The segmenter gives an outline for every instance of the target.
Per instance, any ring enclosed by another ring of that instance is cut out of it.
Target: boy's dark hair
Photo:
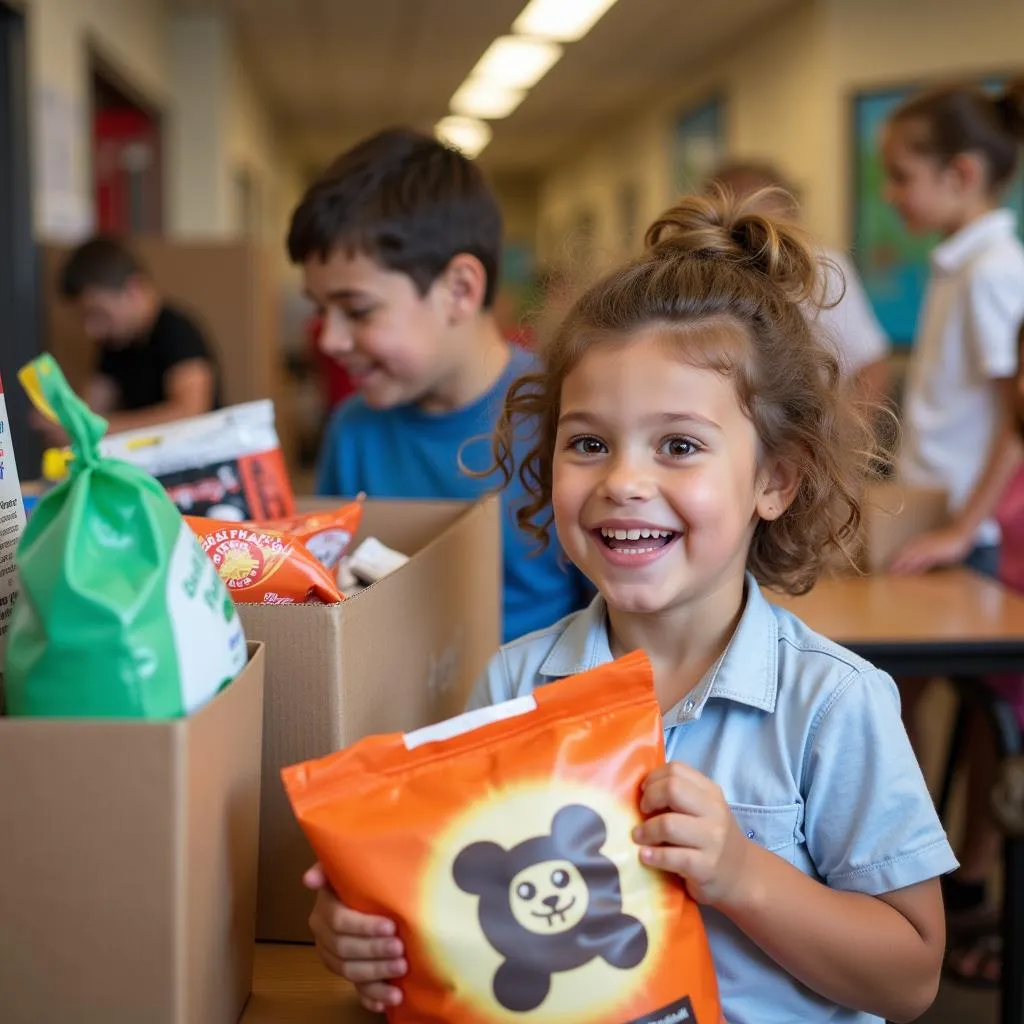
[[[326,260],[336,248],[365,253],[387,268],[408,275],[424,295],[455,255],[463,252],[477,257],[485,269],[487,280],[483,308],[491,307],[497,290],[502,238],[502,220],[498,202],[478,165],[430,136],[409,129],[392,128],[371,136],[340,156],[309,188],[293,215],[286,244],[291,261],[301,263],[313,256]]]
[[[79,298],[86,289],[95,288],[119,291],[133,278],[146,273],[143,265],[123,243],[110,236],[98,235],[83,243],[72,252],[63,265],[60,276],[60,291],[63,297],[71,300]]]

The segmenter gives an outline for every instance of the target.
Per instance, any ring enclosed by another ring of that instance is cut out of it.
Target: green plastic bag
[[[160,719],[195,711],[240,673],[247,659],[244,635],[233,602],[216,571],[162,487],[148,474],[123,462],[101,457],[97,449],[108,425],[74,394],[53,358],[44,355],[22,370],[20,377],[38,410],[67,429],[75,456],[69,478],[41,499],[26,527],[16,555],[22,595],[13,612],[6,653],[6,706],[10,715],[73,716]]]

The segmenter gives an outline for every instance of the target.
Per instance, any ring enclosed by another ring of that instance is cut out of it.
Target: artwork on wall
[[[672,186],[675,194],[669,200],[679,193],[701,189],[708,178],[725,158],[726,151],[725,102],[723,95],[715,95],[681,113],[675,123],[672,147]]]
[[[928,253],[938,239],[910,236],[902,225],[896,213],[883,199],[884,177],[879,145],[881,131],[888,116],[900,103],[925,86],[918,85],[861,92],[853,97],[853,149],[854,157],[853,228],[854,256],[869,297],[883,327],[896,347],[905,349],[911,345],[928,274]],[[1005,204],[1018,213],[1018,231],[1024,231],[1024,176],[1018,175],[1005,197]],[[1000,77],[981,80],[984,87],[997,90],[1002,83]]]

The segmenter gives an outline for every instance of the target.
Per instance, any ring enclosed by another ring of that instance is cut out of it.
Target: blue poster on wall
[[[716,96],[683,112],[676,120],[673,142],[673,155],[672,183],[676,194],[701,189],[724,158],[726,149],[725,128],[725,104],[722,96]]]
[[[910,88],[859,93],[854,99],[855,192],[854,197],[854,256],[869,297],[883,327],[896,347],[906,348],[912,345],[918,315],[929,271],[928,254],[938,238],[911,237],[902,225],[897,214],[883,199],[884,175],[879,148],[881,132],[890,113],[916,90]],[[1005,196],[1005,204],[1018,213],[1018,231],[1024,231],[1024,173],[1020,173]],[[999,89],[1000,79],[983,81],[985,88]]]

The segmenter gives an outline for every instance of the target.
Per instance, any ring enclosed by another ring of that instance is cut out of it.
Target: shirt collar
[[[1016,225],[1016,218],[1011,210],[999,209],[988,212],[958,231],[935,248],[931,256],[933,265],[941,271],[954,272],[964,266],[978,251],[997,239],[1014,236]]]
[[[739,622],[725,650],[691,693],[664,715],[665,726],[669,726],[698,718],[709,699],[726,699],[768,712],[774,712],[777,692],[778,626],[774,612],[752,575],[747,573],[744,609]],[[608,637],[606,604],[598,595],[587,608],[573,619],[558,639],[540,668],[540,674],[550,678],[561,678],[585,672],[613,660]]]

